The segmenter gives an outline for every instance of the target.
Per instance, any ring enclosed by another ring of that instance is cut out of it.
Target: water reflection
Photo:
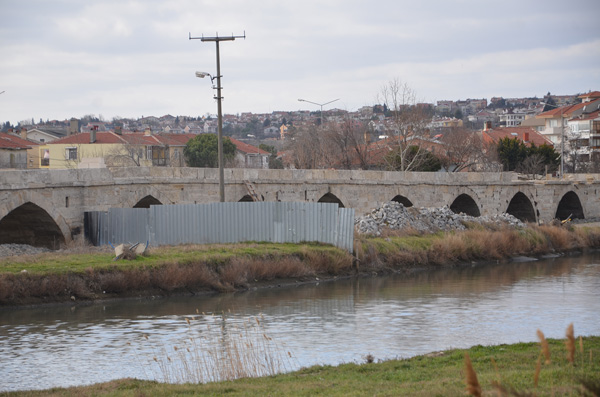
[[[600,308],[600,254],[531,262],[461,267],[378,278],[363,278],[285,288],[266,289],[242,293],[165,299],[116,301],[84,306],[62,306],[0,311],[0,391],[86,384],[124,377],[151,378],[155,375],[142,365],[159,347],[175,345],[192,334],[241,325],[249,316],[263,315],[267,333],[295,354],[299,366],[357,361],[369,353],[379,359],[408,356],[453,347],[535,340],[535,330],[540,327],[548,337],[562,337],[567,324],[574,321],[577,334],[600,334],[600,320],[596,319]],[[196,319],[191,330],[186,323],[185,317]],[[224,324],[210,328],[224,319]],[[151,335],[147,342],[142,335]]]

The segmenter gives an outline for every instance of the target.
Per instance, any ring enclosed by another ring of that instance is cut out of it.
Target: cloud
[[[14,122],[28,118],[66,118],[88,114],[120,115],[203,114],[217,111],[209,81],[194,78],[196,69],[216,73],[216,44],[187,39],[189,35],[247,35],[247,39],[220,43],[225,112],[294,110],[308,105],[296,102],[299,96],[320,103],[340,97],[334,106],[351,110],[374,103],[378,91],[385,82],[397,77],[411,85],[424,100],[501,96],[542,95],[549,91],[567,94],[591,89],[600,79],[600,36],[595,19],[600,4],[592,0],[576,0],[567,8],[557,0],[523,2],[514,0],[497,3],[470,0],[417,2],[404,0],[373,2],[350,0],[288,2],[265,0],[258,3],[241,0],[99,1],[56,0],[51,3],[41,0],[1,1],[0,7],[5,22],[0,27],[0,92],[0,119]]]

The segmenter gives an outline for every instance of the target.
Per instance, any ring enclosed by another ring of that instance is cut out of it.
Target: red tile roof
[[[576,117],[570,120],[574,121],[585,120],[592,120],[596,119],[600,117],[600,110],[596,110],[596,111]]]
[[[90,144],[90,132],[82,132],[49,142],[48,144]],[[112,132],[103,132],[97,131],[95,144],[121,144],[125,142],[120,136]]]
[[[578,96],[578,98],[600,98],[600,91],[595,91],[587,93]]]
[[[489,130],[483,131],[482,134],[484,141],[491,142],[497,142],[502,139],[507,138],[511,139],[516,138],[524,142],[527,146],[531,146],[532,143],[539,147],[544,144],[549,146],[553,146],[552,142],[547,138],[535,130],[535,128],[518,126],[519,127],[510,127],[496,128]],[[529,134],[528,139],[526,139],[526,134]]]
[[[38,145],[38,143],[32,142],[21,138],[17,136],[5,133],[0,133],[0,148],[5,149],[28,149],[34,146]]]
[[[567,117],[575,111],[584,107],[590,103],[578,103],[580,104],[568,105],[560,107],[538,114],[536,117],[541,118],[553,118],[557,116],[563,115],[563,116]]]
[[[95,144],[122,144],[152,146],[157,145],[180,146],[185,146],[190,139],[194,138],[198,134],[174,134],[164,133],[148,135],[142,132],[127,133],[125,132],[120,135],[113,132],[97,132]],[[84,132],[50,142],[47,144],[90,144],[90,132]],[[270,153],[251,145],[232,138],[230,138],[236,147],[238,151],[247,154],[257,153],[263,155],[270,155]]]
[[[561,115],[561,114],[565,117],[569,117],[576,111],[582,109],[587,106],[598,104],[600,104],[599,98],[592,97],[593,101],[579,103],[577,104],[564,106],[557,108],[539,114],[535,117],[542,118],[553,118]]]
[[[236,146],[237,150],[243,153],[249,154],[253,154],[255,153],[263,155],[270,155],[270,153],[252,145],[242,142],[233,138],[229,138],[232,142]]]

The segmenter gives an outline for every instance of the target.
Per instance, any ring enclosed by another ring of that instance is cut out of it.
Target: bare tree
[[[368,169],[369,165],[368,137],[372,133],[369,129],[369,125],[348,117],[343,122],[335,124],[327,124],[324,129],[324,134],[326,146],[332,157],[333,163],[328,165],[338,168],[345,169],[359,168],[362,169]]]
[[[484,152],[483,142],[481,137],[477,132],[462,128],[454,128],[444,134],[442,141],[444,145],[445,152],[440,156],[444,167],[449,172],[459,172],[467,169],[471,169],[481,162]]]
[[[321,133],[322,130],[313,125],[297,128],[291,137],[287,149],[291,154],[291,161],[296,169],[310,169],[325,168],[326,160],[326,146],[324,138]]]
[[[528,179],[536,179],[537,175],[543,175],[545,168],[544,157],[540,154],[536,153],[531,155],[527,157],[517,166],[516,171],[527,176]]]
[[[418,167],[419,163],[424,160],[423,151],[426,151],[419,145],[416,154],[411,147],[411,140],[425,137],[427,132],[426,126],[431,119],[423,107],[419,106],[416,93],[408,84],[400,82],[398,79],[394,79],[385,84],[381,89],[378,99],[384,106],[387,110],[386,115],[386,121],[389,133],[394,139],[395,150],[397,150],[398,168],[401,171],[409,171]]]
[[[121,139],[123,143],[114,145],[110,152],[106,157],[107,164],[111,166],[141,166],[143,161],[146,148],[142,138],[134,135],[131,135]]]

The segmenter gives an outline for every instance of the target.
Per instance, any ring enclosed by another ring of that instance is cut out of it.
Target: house
[[[435,130],[449,128],[458,128],[463,127],[463,120],[452,117],[444,117],[434,116],[430,124],[429,123],[429,128]]]
[[[521,122],[520,126],[525,127],[529,127],[534,128],[537,132],[541,133],[544,131],[545,127],[545,121],[542,119],[535,117],[529,117],[525,119]]]
[[[154,134],[149,127],[143,132],[124,132],[118,128],[113,131],[104,132],[95,130],[68,136],[40,146],[37,150],[38,158],[37,162],[41,168],[59,169],[70,168],[92,168],[138,166],[160,166],[181,167],[186,166],[184,156],[184,149],[188,141],[197,135],[186,133],[170,134],[164,133]],[[231,138],[237,149],[235,160],[235,166],[250,168],[268,168],[270,153],[253,146]]]
[[[0,168],[15,168],[19,169],[36,168],[37,162],[33,156],[37,155],[37,151],[34,149],[38,144],[7,133],[0,133]]]
[[[106,132],[93,130],[93,131],[71,135],[39,146],[40,168],[58,169],[73,168],[78,168],[82,162],[86,167],[90,167],[94,164],[99,167],[105,166],[103,160],[116,152],[120,146],[123,146],[126,142],[113,132]]]
[[[531,127],[517,126],[519,127],[506,127],[487,129],[482,132],[482,137],[485,143],[496,143],[502,139],[507,138],[511,139],[515,138],[523,142],[527,146],[531,147],[532,144],[538,147],[542,145],[554,146],[552,142],[548,138]]]
[[[259,148],[230,137],[231,142],[236,146],[236,153],[234,158],[235,166],[241,168],[252,168],[269,169],[269,161],[270,153]]]
[[[264,127],[263,134],[268,137],[276,136],[280,134],[280,129],[274,126],[270,126],[265,128]]]
[[[600,103],[593,107],[597,110],[588,113],[584,113],[567,121],[567,133],[570,149],[575,151],[579,160],[585,162],[592,161],[596,163],[600,162]]]
[[[283,123],[280,127],[280,136],[281,140],[285,140],[288,133],[288,127],[284,124]]]
[[[600,133],[598,133],[598,112],[600,109],[600,91],[595,91],[577,96],[582,102],[577,104],[557,107],[540,114],[536,117],[545,120],[545,127],[543,133],[551,139],[555,145],[560,144],[562,150],[565,154],[565,159],[571,157],[573,163],[571,167],[573,171],[577,171],[580,167],[576,163],[587,162],[591,160],[596,162],[600,153]]]
[[[515,127],[520,125],[526,118],[526,114],[521,112],[515,112],[512,108],[502,113],[499,117],[500,124],[509,127]]]
[[[65,137],[67,134],[65,130],[43,128],[39,127],[29,129],[21,128],[20,134],[21,138],[31,141],[34,141],[40,143],[44,143],[49,142]]]
[[[595,91],[587,94],[580,95],[579,98],[583,101],[577,104],[557,107],[542,113],[541,113],[535,117],[545,120],[545,128],[543,134],[549,138],[555,145],[561,143],[565,127],[568,127],[567,120],[579,116],[584,113],[588,113],[594,110],[594,106],[600,104],[600,91]]]

